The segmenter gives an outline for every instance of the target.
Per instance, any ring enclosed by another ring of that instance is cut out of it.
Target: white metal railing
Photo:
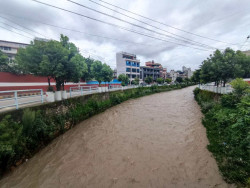
[[[207,85],[200,85],[198,86],[200,89],[210,91],[215,93],[226,94],[230,93],[234,90],[233,89],[230,85],[225,86],[227,87],[217,86],[219,87],[209,84],[205,84]]]
[[[121,90],[122,88],[122,86],[120,85],[109,85],[109,90],[113,90],[111,91],[116,90]]]
[[[0,97],[1,95],[0,104],[0,109],[11,107],[15,106],[17,110],[19,107],[19,105],[27,104],[41,101],[42,104],[44,102],[43,97],[43,90],[41,89],[32,89],[30,90],[18,90],[4,91],[0,91]],[[33,100],[30,100],[31,99]]]
[[[76,87],[70,87],[70,97],[77,96],[81,96],[85,94],[90,94],[88,93],[96,92],[98,91],[98,87],[96,86],[80,86]]]

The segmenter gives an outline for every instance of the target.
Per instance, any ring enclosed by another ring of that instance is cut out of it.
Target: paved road
[[[208,143],[205,130],[201,123],[201,119],[202,115],[198,106],[194,100],[192,91],[195,87],[190,87],[184,89],[152,95],[133,100],[128,101],[109,109],[102,113],[86,120],[56,139],[47,147],[41,151],[26,163],[22,165],[13,172],[0,181],[0,187],[23,187],[27,188],[40,187],[70,187],[74,188],[91,187],[165,187],[176,188],[189,187],[193,188],[220,187],[230,187],[222,179],[215,161],[211,154],[205,147]]]

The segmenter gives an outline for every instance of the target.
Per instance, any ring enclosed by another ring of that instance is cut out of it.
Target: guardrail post
[[[81,96],[83,96],[83,88],[81,87],[80,86],[81,90]]]
[[[16,109],[18,109],[18,104],[17,91],[14,92],[15,101]]]
[[[41,90],[41,102],[43,103],[44,102],[43,99],[43,90]]]

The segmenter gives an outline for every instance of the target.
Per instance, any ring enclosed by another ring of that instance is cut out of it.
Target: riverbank
[[[17,110],[0,114],[0,140],[1,144],[0,153],[0,174],[2,174],[10,169],[13,169],[21,164],[47,145],[54,139],[82,121],[111,107],[129,99],[136,98],[154,93],[173,90],[189,86],[187,85],[173,85],[171,86],[163,86],[159,87],[155,86],[149,87],[143,87],[121,91],[109,92],[93,94],[69,99],[57,102]]]
[[[183,89],[160,93],[126,101],[109,109],[82,122],[61,136],[52,141],[49,145],[38,153],[26,163],[0,181],[0,187],[70,187],[140,187],[167,187],[171,188],[188,187],[231,187],[225,183],[220,175],[215,161],[210,152],[205,148],[208,143],[205,129],[201,123],[201,119],[202,115],[198,106],[193,97],[192,91],[195,87],[191,87]]]
[[[194,91],[195,98],[204,114],[203,123],[207,130],[207,136],[209,140],[208,148],[213,154],[216,160],[220,170],[225,180],[230,183],[234,183],[241,187],[242,186],[250,186],[250,176],[249,171],[250,167],[249,148],[250,139],[249,135],[250,131],[250,95],[243,95],[239,97],[235,93],[224,95],[217,94],[212,92],[201,90],[197,88]]]

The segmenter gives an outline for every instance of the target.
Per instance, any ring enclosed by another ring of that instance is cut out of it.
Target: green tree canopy
[[[7,56],[0,50],[0,72],[10,72],[9,60]]]
[[[177,77],[176,80],[176,82],[181,83],[183,82],[183,78],[181,77]]]
[[[218,50],[217,50],[205,60],[202,63],[200,72],[199,77],[202,83],[215,82],[216,86],[217,85],[222,82],[224,86],[231,79],[233,79],[239,77],[249,77],[250,75],[250,57],[246,56],[246,55],[239,51],[235,51],[229,48],[227,48],[222,52]]]
[[[96,61],[93,62],[91,66],[91,72],[92,72],[95,79],[96,80],[98,81],[99,85],[100,85],[103,80],[103,76],[102,71],[103,66],[101,61],[96,60]]]
[[[110,67],[110,66],[105,63],[104,63],[102,67],[101,74],[104,82],[110,82],[113,78],[113,71]]]
[[[162,78],[157,78],[156,81],[158,84],[162,84],[164,81],[164,79]]]
[[[124,86],[128,84],[129,83],[129,79],[127,75],[123,74],[121,74],[118,76],[118,80],[122,82],[122,86]]]
[[[172,80],[168,78],[167,79],[166,77],[165,82],[170,83]]]
[[[150,76],[149,76],[145,78],[145,82],[148,84],[152,83],[153,82],[153,78]]]
[[[70,43],[68,37],[61,35],[60,42],[55,40],[45,41],[41,41],[35,40],[28,46],[24,49],[19,49],[16,59],[18,68],[20,69],[22,73],[27,73],[42,76],[46,76],[50,87],[50,80],[51,78],[55,79],[56,83],[57,90],[60,90],[62,86],[64,90],[64,83],[71,81],[78,82],[87,72],[87,66],[84,59],[78,51],[76,47],[73,43]]]
[[[138,77],[137,76],[134,80],[134,85],[139,85],[139,81],[140,81]]]

